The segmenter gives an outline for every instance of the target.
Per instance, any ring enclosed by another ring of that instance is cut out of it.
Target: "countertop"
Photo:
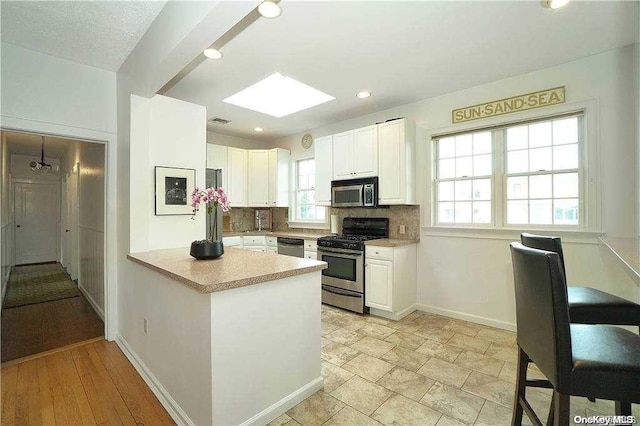
[[[262,236],[285,237],[307,239],[315,239],[326,236],[332,235],[329,231],[316,233],[293,232],[283,231],[259,231],[254,231],[232,232],[227,232],[223,233],[223,237],[246,236]]]
[[[189,247],[181,248],[157,250],[146,252],[129,254],[127,258],[190,287],[200,293],[212,293],[294,276],[322,270],[327,268],[327,263],[318,261],[269,253],[256,252],[229,247],[225,247],[225,253],[221,258],[210,260],[196,260],[189,255]]]
[[[373,240],[365,241],[364,245],[368,246],[391,247],[395,247],[413,244],[417,244],[420,240],[406,239],[377,239]]]
[[[640,238],[615,238],[601,237],[600,240],[626,267],[634,279],[634,280],[640,287]]]

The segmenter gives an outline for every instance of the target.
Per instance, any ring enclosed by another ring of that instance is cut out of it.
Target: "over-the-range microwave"
[[[331,203],[331,207],[377,207],[378,203],[378,177],[331,181],[331,194],[332,192]]]

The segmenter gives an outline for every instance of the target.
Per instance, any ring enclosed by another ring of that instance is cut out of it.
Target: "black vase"
[[[219,257],[224,254],[224,247],[222,241],[214,241],[202,240],[200,241],[195,241],[191,243],[190,255],[195,258],[199,260],[208,259],[214,259]]]

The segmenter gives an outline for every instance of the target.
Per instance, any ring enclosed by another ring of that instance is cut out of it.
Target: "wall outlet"
[[[399,228],[399,234],[404,234],[406,233],[406,229],[405,225],[400,225]]]
[[[148,319],[146,318],[145,317],[143,321],[143,325],[144,333],[147,334],[148,332]]]

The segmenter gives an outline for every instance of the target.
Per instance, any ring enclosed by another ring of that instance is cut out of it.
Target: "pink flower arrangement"
[[[217,225],[217,217],[218,211],[217,207],[220,206],[223,212],[228,212],[230,209],[228,198],[222,187],[199,189],[197,186],[191,194],[191,205],[193,208],[193,216],[199,211],[200,204],[207,204],[207,214],[209,215],[213,214],[213,217],[211,221],[211,228],[210,241],[217,241],[216,229]]]

